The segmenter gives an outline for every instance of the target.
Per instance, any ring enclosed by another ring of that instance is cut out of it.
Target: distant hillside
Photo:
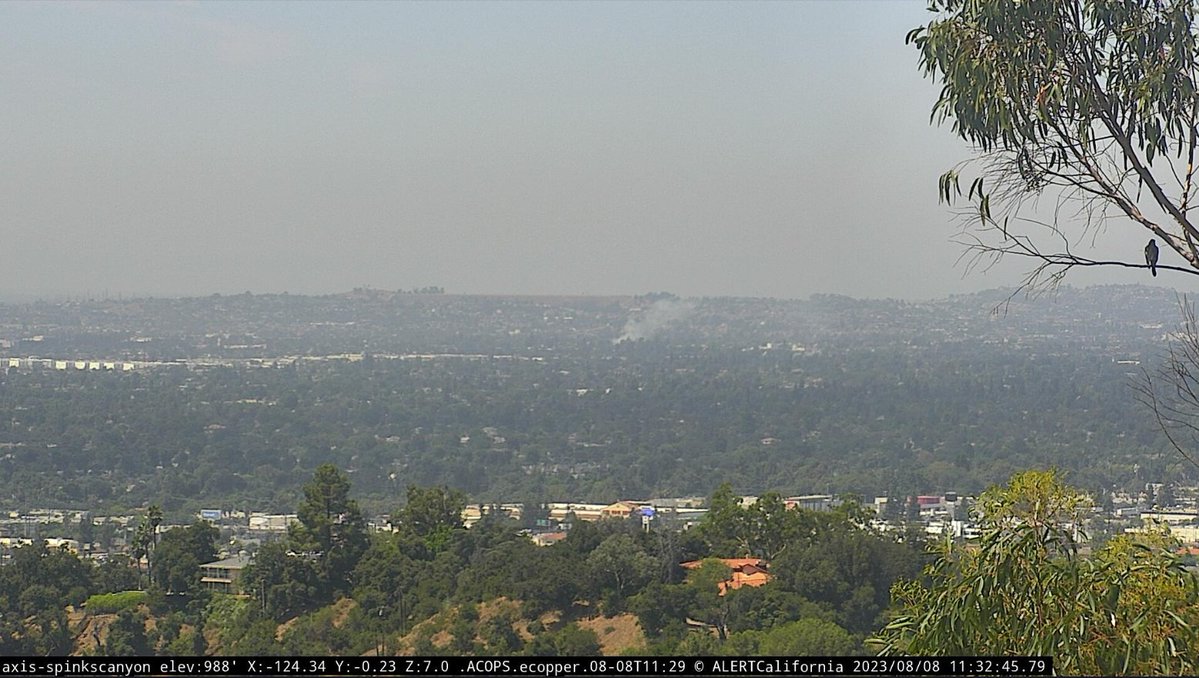
[[[1069,288],[1034,299],[998,290],[917,303],[888,300],[860,300],[834,295],[817,295],[808,300],[717,298],[682,300],[664,295],[637,297],[550,297],[417,294],[364,290],[332,296],[243,295],[174,299],[144,299],[0,305],[0,354],[12,356],[170,360],[205,357],[270,357],[368,352],[381,353],[447,352],[468,353],[604,353],[632,327],[642,339],[727,346],[770,341],[878,342],[932,334],[973,339],[1025,336],[1064,327],[1084,338],[1144,337],[1138,326],[1177,320],[1177,296],[1167,288],[1126,285]]]

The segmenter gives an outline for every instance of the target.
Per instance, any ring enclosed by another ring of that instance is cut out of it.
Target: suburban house
[[[730,589],[738,589],[744,586],[758,587],[766,584],[771,578],[762,559],[752,558],[726,558],[717,560],[730,568],[731,572],[730,579],[719,583],[719,595],[723,596]],[[681,566],[686,569],[691,570],[699,568],[704,561],[700,560],[683,562]]]
[[[585,521],[598,521],[602,516],[602,511],[608,505],[581,503],[564,503],[552,502],[547,505],[550,520],[564,521],[573,513],[577,519]]]
[[[230,558],[201,565],[201,584],[205,589],[225,593],[239,593],[238,581],[242,573],[251,561],[250,557],[243,555],[238,555]]]
[[[624,500],[616,502],[603,508],[600,513],[603,518],[626,519],[641,509],[642,504],[636,502]]]
[[[564,540],[567,536],[567,532],[557,531],[555,532],[539,533],[531,534],[530,538],[537,546],[549,546]]]
[[[487,514],[495,512],[508,518],[518,520],[523,516],[523,505],[516,503],[507,503],[498,505],[480,504],[469,504],[465,506],[461,514],[461,518],[465,527],[471,527]]]
[[[788,497],[784,499],[784,504],[787,509],[797,509],[811,511],[818,511],[822,512],[831,510],[836,503],[834,495],[822,494],[820,495],[808,495]]]

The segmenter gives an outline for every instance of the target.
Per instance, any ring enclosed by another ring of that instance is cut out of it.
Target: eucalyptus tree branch
[[[1193,467],[1199,470],[1199,460],[1180,440],[1176,433],[1189,435],[1192,448],[1199,447],[1199,323],[1196,319],[1194,307],[1184,299],[1179,302],[1184,321],[1181,331],[1177,333],[1169,346],[1165,362],[1158,370],[1157,379],[1146,369],[1142,368],[1140,379],[1132,383],[1135,398],[1152,411],[1159,428],[1177,454]],[[1165,384],[1164,393],[1159,395],[1160,384]]]
[[[1074,266],[1110,265],[1146,268],[1138,263],[1093,260],[1054,248],[1053,254],[1011,245],[1015,218],[1026,215],[1027,199],[1058,192],[1054,223],[1062,232],[1075,226],[1062,215],[1065,205],[1077,201],[1082,230],[1078,243],[1089,234],[1094,244],[1099,225],[1119,213],[1183,257],[1185,266],[1160,266],[1169,271],[1199,271],[1199,232],[1188,211],[1194,196],[1194,160],[1199,112],[1199,42],[1193,0],[1161,0],[1148,3],[1083,0],[1028,0],[1013,6],[1006,0],[930,0],[930,8],[939,18],[907,34],[920,53],[920,68],[943,86],[931,113],[934,121],[952,120],[955,134],[974,145],[977,158],[985,161],[966,195],[980,223],[1002,236],[1001,244],[982,248],[988,256],[1014,253],[1040,261],[1027,280],[1055,279]],[[940,193],[945,203],[960,195],[959,166],[942,176]],[[1163,169],[1154,159],[1174,155],[1188,162],[1185,174],[1169,160]],[[1171,175],[1179,190],[1167,192],[1162,180]],[[971,256],[982,253],[973,242]]]

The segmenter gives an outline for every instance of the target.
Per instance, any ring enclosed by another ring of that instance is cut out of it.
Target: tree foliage
[[[125,590],[135,572],[118,559],[97,568],[69,551],[38,545],[20,548],[0,569],[0,653],[68,652],[73,642],[64,608],[89,598],[88,611],[121,613],[107,649],[115,653],[332,654],[354,655],[373,649],[384,654],[401,650],[412,630],[423,629],[407,649],[427,652],[559,654],[593,654],[599,651],[596,634],[571,622],[584,616],[632,611],[640,620],[655,653],[735,654],[768,648],[839,647],[850,637],[853,652],[860,650],[861,624],[873,624],[895,572],[907,573],[898,560],[918,561],[915,553],[866,529],[853,509],[816,514],[789,509],[773,495],[765,495],[756,506],[743,506],[727,487],[717,493],[729,501],[728,524],[746,528],[741,543],[751,553],[775,553],[770,569],[776,579],[762,587],[722,591],[731,569],[711,558],[696,570],[683,570],[679,561],[712,555],[702,538],[661,525],[646,533],[636,520],[577,521],[566,539],[548,548],[535,545],[514,521],[492,512],[467,530],[446,506],[461,506],[460,492],[437,487],[413,490],[410,512],[435,518],[400,522],[399,529],[366,535],[369,544],[345,576],[346,596],[337,596],[322,573],[321,551],[315,550],[325,511],[284,539],[262,544],[240,579],[246,598],[198,590],[198,565],[214,557],[215,530],[206,522],[169,530],[158,536],[151,590],[92,596],[96,591]],[[348,505],[348,487],[340,473],[327,473],[308,496],[330,497],[329,506]],[[721,519],[699,531],[720,543]],[[433,628],[448,631],[449,644],[432,645]],[[338,543],[335,519],[327,530],[334,549]],[[780,524],[778,534],[763,525]]]
[[[258,551],[252,564],[242,574],[242,586],[256,601],[261,612],[271,618],[281,620],[312,608],[324,601],[318,570],[311,560],[288,551],[288,547],[279,541],[263,545]]]
[[[425,540],[428,545],[435,550],[444,544],[453,530],[462,527],[462,512],[466,505],[466,497],[462,492],[445,486],[433,487],[421,487],[411,484],[407,490],[407,503],[395,513],[392,520],[394,526],[403,531]]]
[[[939,558],[924,571],[927,583],[917,580],[897,584],[893,591],[898,613],[874,641],[883,654],[966,655],[1053,655],[1057,672],[1069,674],[1102,675],[1194,675],[1199,657],[1199,579],[1183,568],[1164,537],[1117,537],[1090,556],[1080,554],[1078,525],[1089,501],[1082,493],[1063,484],[1054,472],[1031,471],[1015,475],[1008,486],[991,490],[979,500],[984,534],[978,548],[945,545]]]
[[[630,535],[617,533],[605,538],[587,557],[587,566],[596,590],[611,590],[617,599],[622,600],[630,590],[641,588],[647,582],[654,578],[657,568],[654,560]]]
[[[405,596],[410,596],[420,573],[419,562],[405,553],[397,537],[389,535],[377,538],[359,561],[354,572],[355,589],[354,596],[366,615],[378,620],[384,628],[398,628],[402,634],[407,630],[406,622],[412,612],[412,600],[405,605]]]
[[[156,504],[151,504],[139,522],[133,541],[131,554],[140,571],[141,561],[145,559],[147,566],[147,575],[151,582],[154,578],[154,552],[158,539],[158,528],[163,519],[162,509]]]
[[[303,552],[314,559],[326,598],[347,590],[349,574],[368,545],[366,522],[355,500],[349,498],[350,484],[347,476],[331,464],[323,464],[316,469],[311,481],[303,487],[304,498],[297,510],[299,525],[293,523],[289,537],[293,550]]]
[[[330,463],[319,466],[303,490],[304,498],[297,511],[299,522],[291,524],[286,542],[265,543],[243,575],[243,587],[256,599],[259,611],[271,618],[280,619],[310,610],[317,606],[330,603],[340,594],[348,594],[352,588],[351,575],[370,545],[366,522],[355,500],[349,498],[350,484],[347,476]]]
[[[215,559],[218,530],[206,521],[196,521],[190,526],[168,530],[161,537],[155,551],[156,566],[154,570],[153,586],[167,593],[178,593],[194,595],[201,591],[200,582],[200,566]]]
[[[529,646],[529,654],[536,656],[594,656],[600,654],[600,647],[596,633],[588,629],[581,628],[577,623],[571,622],[556,631],[537,635]]]
[[[116,618],[109,628],[104,644],[104,651],[107,656],[145,656],[153,654],[145,630],[145,617],[142,612],[132,609],[126,609],[118,613]]]
[[[43,541],[38,541],[33,544],[15,549],[9,561],[0,568],[0,612],[13,616],[25,617],[49,610],[60,609],[68,605],[79,605],[86,600],[95,589],[92,566],[65,548],[49,549]]]
[[[815,618],[800,618],[763,631],[747,631],[730,637],[731,644],[738,649],[737,654],[756,654],[770,656],[845,656],[861,654],[861,644],[846,630],[832,622]]]
[[[119,612],[126,609],[134,608],[147,602],[148,594],[144,591],[120,591],[93,595],[89,597],[85,604],[86,609],[89,614],[110,614]]]
[[[710,553],[724,557],[756,557],[770,560],[782,554],[787,548],[808,542],[816,530],[818,519],[809,513],[787,508],[780,494],[774,491],[766,492],[749,506],[742,506],[740,497],[733,494],[731,483],[723,483],[713,494],[709,502],[709,510],[698,529],[700,537],[705,540]]]
[[[922,71],[943,86],[932,111],[934,121],[952,120],[953,132],[976,147],[980,164],[969,186],[970,217],[962,233],[964,244],[982,261],[1009,254],[1038,260],[1025,284],[1055,283],[1074,266],[1111,265],[1146,267],[1138,252],[1128,260],[1095,260],[1075,254],[1070,245],[1115,214],[1155,237],[1184,259],[1184,266],[1159,266],[1199,275],[1199,231],[1190,212],[1195,199],[1194,163],[1199,127],[1199,73],[1194,2],[1184,0],[930,0],[936,19],[909,32],[908,39],[919,51]],[[941,176],[941,198],[948,201],[960,194],[960,166]],[[1036,210],[1036,198],[1047,195],[1058,203],[1048,220]]]

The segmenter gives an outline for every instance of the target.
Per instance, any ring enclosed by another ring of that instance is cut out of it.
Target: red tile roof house
[[[762,559],[752,558],[726,558],[717,560],[729,567],[731,571],[731,579],[719,583],[719,595],[723,596],[730,589],[738,589],[744,586],[761,586],[768,582],[771,578]],[[704,560],[683,562],[681,566],[687,569],[695,569],[701,566]]]

